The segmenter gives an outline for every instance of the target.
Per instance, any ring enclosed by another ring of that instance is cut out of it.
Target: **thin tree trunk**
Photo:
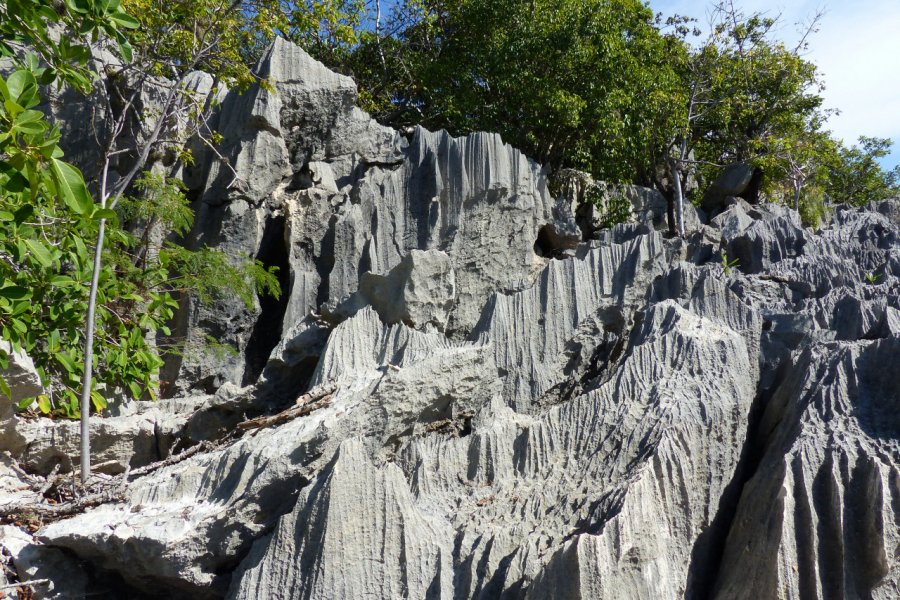
[[[674,210],[675,200],[671,191],[666,195],[667,205],[667,217],[668,231],[670,235],[677,235],[677,227],[675,217],[675,208]]]
[[[670,157],[669,162],[671,176],[673,181],[674,193],[674,202],[675,222],[676,234],[680,237],[684,237],[685,233],[684,222],[684,203],[680,169],[676,160]]]
[[[114,209],[124,193],[146,164],[152,147],[156,144],[179,94],[186,77],[216,44],[212,44],[195,51],[192,61],[184,65],[181,75],[175,78],[162,106],[161,114],[152,132],[144,142],[138,157],[128,172],[109,191],[108,184],[108,172],[110,157],[108,153],[104,156],[101,186],[101,208]],[[85,356],[81,395],[81,466],[82,486],[90,476],[90,450],[89,417],[92,376],[93,343],[95,326],[96,299],[98,290],[106,221],[100,219],[97,241],[94,258],[87,316],[85,326]],[[121,130],[117,129],[114,133],[107,146],[108,151],[114,147]],[[228,8],[222,14],[228,14],[240,6],[240,0],[232,0]],[[206,35],[214,29],[212,24],[203,34],[197,48],[206,44]],[[123,125],[128,114],[122,114]]]
[[[90,458],[89,414],[90,410],[92,378],[92,361],[96,303],[100,272],[102,264],[102,250],[105,234],[105,219],[100,219],[99,229],[93,264],[93,270],[88,305],[84,353],[85,363],[82,382],[80,431],[81,435],[81,478],[82,486],[86,485],[91,472]]]
[[[385,57],[381,42],[380,28],[381,14],[381,0],[376,0],[375,38],[381,64],[384,75],[387,77],[387,70]]]
[[[90,461],[90,445],[89,416],[91,399],[93,346],[95,327],[96,303],[99,284],[99,277],[102,264],[102,250],[105,237],[106,219],[100,219],[93,264],[93,268],[85,327],[85,340],[84,365],[80,403],[81,409],[80,431],[81,437],[81,473],[82,485],[86,484],[91,472]],[[183,81],[184,76],[174,83],[164,105],[163,113],[141,152],[139,160],[119,183],[110,198],[107,186],[109,155],[104,158],[101,187],[101,209],[114,208],[125,190],[146,162],[151,147],[158,139],[169,111],[177,96],[178,90]]]

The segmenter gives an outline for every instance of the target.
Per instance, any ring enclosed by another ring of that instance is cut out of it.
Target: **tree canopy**
[[[791,48],[775,36],[778,20],[759,13],[745,13],[728,0],[715,6],[706,38],[688,17],[654,15],[644,2],[596,0],[401,0],[383,14],[380,2],[318,0],[270,5],[263,13],[280,15],[264,35],[280,34],[298,43],[329,66],[357,78],[364,107],[393,127],[420,124],[461,134],[478,130],[497,131],[509,142],[552,169],[573,168],[584,170],[600,179],[654,186],[672,200],[680,193],[696,201],[724,165],[746,160],[764,174],[758,186],[771,199],[794,204],[810,224],[815,224],[827,201],[864,202],[845,175],[867,157],[878,195],[897,193],[897,180],[879,168],[877,158],[889,147],[863,143],[854,150],[829,134],[825,124],[830,113],[823,108],[821,75],[804,54],[817,29],[818,14]],[[700,182],[688,190],[688,181]]]

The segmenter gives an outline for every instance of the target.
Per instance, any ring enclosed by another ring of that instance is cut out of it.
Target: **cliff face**
[[[226,97],[218,118],[227,164],[210,155],[185,177],[197,199],[198,223],[192,242],[222,247],[282,267],[283,301],[263,300],[254,311],[226,301],[213,308],[185,306],[178,331],[190,341],[183,360],[168,366],[174,400],[126,407],[106,422],[149,422],[163,456],[172,445],[215,440],[215,448],[133,480],[125,499],[43,527],[30,547],[91,564],[94,580],[79,586],[189,598],[897,598],[900,583],[900,200],[864,209],[839,208],[819,233],[804,229],[793,211],[771,205],[751,206],[736,200],[718,216],[688,215],[699,227],[687,240],[666,239],[658,229],[666,205],[653,191],[631,188],[635,220],[584,240],[572,206],[549,195],[545,171],[493,134],[478,133],[460,139],[419,129],[402,134],[379,125],[355,107],[356,86],[280,40],[260,65],[275,88]],[[283,409],[306,391],[314,394],[308,414],[240,435],[229,434],[245,416]],[[207,335],[237,347],[239,355],[220,357],[201,350]],[[156,459],[125,448],[122,467]],[[721,253],[739,264],[723,268]]]

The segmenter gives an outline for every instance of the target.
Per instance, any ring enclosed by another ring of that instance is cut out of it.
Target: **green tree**
[[[40,84],[46,85],[58,79],[83,91],[92,89],[94,75],[89,65],[91,54],[89,44],[96,43],[101,35],[116,41],[120,53],[127,61],[131,53],[131,47],[125,32],[138,26],[136,20],[121,9],[119,0],[67,0],[60,2],[45,0],[1,0],[0,5],[0,57],[14,58],[20,65],[36,69],[39,60],[45,65],[38,74]]]
[[[678,92],[673,96],[670,110],[664,110],[656,127],[664,133],[662,146],[647,153],[655,165],[653,183],[669,200],[669,227],[671,232],[684,235],[683,208],[686,183],[691,176],[710,182],[722,166],[739,161],[749,162],[774,178],[791,177],[801,187],[810,179],[813,169],[809,163],[823,116],[820,79],[814,65],[801,57],[807,38],[815,29],[819,17],[814,18],[795,47],[789,48],[771,36],[778,20],[755,13],[747,15],[735,8],[732,2],[723,2],[716,6],[711,16],[711,30],[707,39],[697,47],[672,56],[682,81]],[[673,18],[669,24],[679,24],[685,21]],[[665,179],[658,176],[661,171],[667,173]]]
[[[277,293],[277,282],[271,273],[252,260],[239,262],[207,249],[191,252],[173,245],[150,249],[150,238],[136,239],[120,227],[115,209],[132,185],[144,195],[142,210],[153,210],[157,199],[168,199],[155,215],[139,214],[151,229],[169,216],[181,214],[181,221],[160,223],[177,232],[187,222],[183,211],[171,210],[185,200],[173,191],[166,179],[137,178],[154,150],[161,146],[175,146],[180,162],[192,160],[183,143],[194,135],[202,140],[215,142],[215,134],[205,124],[213,105],[208,98],[201,106],[184,85],[189,73],[200,65],[214,71],[218,81],[241,89],[254,80],[246,64],[239,60],[242,21],[235,13],[237,2],[155,3],[152,6],[131,5],[131,9],[150,8],[147,25],[137,30],[138,23],[120,9],[117,0],[73,0],[53,13],[38,2],[19,10],[19,3],[2,3],[2,13],[14,17],[0,25],[6,36],[2,51],[15,57],[21,66],[0,88],[5,101],[0,115],[0,218],[10,224],[0,242],[0,326],[15,347],[25,347],[40,363],[51,393],[36,400],[42,412],[57,411],[82,420],[82,481],[90,472],[88,417],[92,401],[97,410],[106,405],[93,374],[97,368],[99,383],[110,392],[119,386],[130,390],[136,398],[148,390],[152,394],[161,360],[146,336],[163,329],[177,304],[171,294],[187,289],[205,298],[226,288],[248,300],[255,292]],[[107,121],[97,130],[107,132],[97,178],[100,200],[95,206],[80,171],[60,160],[59,129],[50,127],[38,110],[38,84],[57,80],[83,91],[91,89],[97,77],[106,78],[94,93],[106,106],[96,113]],[[136,101],[150,87],[163,91],[161,110],[145,135],[125,135],[148,115],[138,114]],[[99,65],[90,48],[106,45],[111,38],[120,50],[122,61],[103,64],[102,74],[91,70]],[[173,121],[189,125],[178,140],[163,139]],[[127,156],[127,168],[114,182],[111,178],[111,164]],[[131,39],[120,28],[134,30]],[[87,240],[96,236],[93,250]],[[74,395],[80,381],[81,397]]]
[[[174,146],[180,163],[193,160],[186,148],[187,140],[194,138],[207,142],[212,149],[217,135],[207,127],[209,113],[215,108],[214,91],[203,100],[197,99],[186,84],[192,72],[202,66],[212,71],[216,83],[244,88],[254,80],[251,70],[241,59],[239,48],[243,38],[238,0],[204,0],[170,3],[152,0],[125,0],[125,9],[142,15],[142,26],[135,29],[130,41],[134,51],[122,65],[105,65],[106,84],[100,96],[106,110],[100,112],[106,121],[104,131],[109,132],[104,140],[98,177],[100,208],[113,211],[147,165],[152,151],[167,143]],[[88,399],[93,387],[94,357],[94,335],[101,272],[103,268],[106,219],[99,220],[85,324],[85,338],[81,401],[82,407],[82,479],[89,475]],[[145,124],[147,116],[139,112],[137,102],[151,87],[163,96],[154,125]],[[185,123],[189,128],[173,140],[163,140],[163,134],[170,130],[172,121]],[[114,179],[111,166],[125,155],[131,164]],[[150,130],[140,135],[125,135],[135,123]]]
[[[856,206],[861,206],[871,201],[877,201],[900,193],[900,164],[887,172],[881,167],[879,160],[889,155],[892,144],[891,139],[861,136],[858,141],[858,145],[849,148],[842,146],[837,150],[837,158],[828,167],[828,175],[825,190],[833,202],[846,202]]]
[[[38,200],[60,198],[80,217],[97,214],[80,172],[66,163],[54,162],[61,154],[56,143],[60,137],[58,131],[43,125],[43,115],[31,108],[38,103],[37,84],[57,81],[87,92],[92,87],[93,75],[89,67],[90,53],[89,44],[97,41],[103,33],[115,40],[122,58],[128,61],[132,50],[123,31],[136,26],[138,22],[121,10],[117,0],[69,0],[60,5],[43,0],[28,1],[4,0],[0,5],[0,34],[0,54],[12,58],[14,63],[25,68],[14,72],[5,83],[3,124],[0,135],[6,151],[0,154],[12,160],[5,161],[4,199],[10,208],[15,207],[21,178],[28,179],[31,202],[41,206]],[[81,393],[82,480],[86,479],[89,469],[89,447],[88,416],[92,389],[88,384]],[[85,371],[89,372],[92,367],[90,350],[93,333],[93,306],[99,286],[98,267],[95,260],[87,310]],[[24,259],[20,248],[27,247],[43,267],[49,267],[64,256],[42,253],[40,240],[17,239],[18,259]],[[50,242],[43,228],[28,230],[30,224],[23,221],[12,229],[26,238],[36,235]],[[15,347],[21,347],[21,342],[13,333],[17,322],[12,316],[22,316],[13,309],[10,319],[13,328],[4,330]],[[78,307],[62,303],[66,316],[79,312]],[[84,245],[82,237],[77,233],[71,238],[81,243],[75,250],[80,254]],[[105,213],[99,215],[99,230],[102,237]],[[70,379],[73,372],[70,364],[62,364]],[[40,175],[49,169],[53,176],[49,179]],[[13,215],[23,214],[21,206]],[[44,202],[42,206],[52,206],[52,202]],[[23,137],[16,136],[17,126]],[[8,275],[0,285],[6,286]],[[51,405],[49,398],[42,407]],[[29,121],[22,123],[27,113]]]
[[[677,81],[667,56],[680,43],[663,36],[654,25],[654,14],[637,0],[623,2],[558,0],[449,0],[407,0],[386,21],[386,35],[363,35],[348,65],[376,116],[396,126],[421,124],[433,129],[445,128],[456,134],[479,130],[495,131],[537,160],[554,168],[566,166],[588,170],[598,177],[616,181],[631,180],[649,132],[644,126],[650,112],[646,98]]]

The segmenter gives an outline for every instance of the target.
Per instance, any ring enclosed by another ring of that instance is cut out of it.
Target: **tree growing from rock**
[[[197,66],[214,70],[220,84],[246,87],[254,78],[237,53],[242,38],[235,3],[209,2],[171,7],[156,2],[152,19],[141,28],[116,2],[73,2],[53,15],[39,3],[22,12],[16,3],[3,3],[0,11],[13,17],[3,23],[5,37],[2,51],[18,60],[20,67],[0,88],[6,101],[2,115],[4,155],[12,159],[2,174],[3,204],[0,216],[13,226],[3,241],[10,250],[2,272],[0,308],[4,337],[37,356],[45,379],[54,381],[49,395],[37,398],[40,410],[82,418],[82,481],[86,481],[90,468],[88,421],[91,402],[98,411],[107,404],[92,378],[97,366],[107,394],[122,385],[138,398],[156,385],[154,377],[162,362],[146,334],[165,329],[177,304],[172,294],[184,289],[208,297],[227,288],[252,304],[254,291],[278,293],[276,277],[253,260],[237,262],[209,249],[189,252],[174,245],[151,248],[155,233],[140,240],[120,227],[117,205],[134,183],[143,196],[137,212],[146,233],[161,224],[180,233],[190,221],[184,211],[185,199],[162,174],[138,179],[154,154],[173,153],[179,165],[192,160],[185,143],[192,138],[214,142],[215,134],[206,125],[206,116],[214,106],[207,95],[203,105],[184,83]],[[92,94],[101,105],[95,127],[102,152],[99,171],[93,178],[100,200],[94,204],[79,170],[59,160],[60,131],[45,122],[42,112],[32,109],[38,104],[38,84],[56,80]],[[141,114],[137,101],[150,88],[164,97],[157,115]],[[97,51],[112,41],[120,59],[110,59]],[[60,27],[63,35],[48,34],[50,26]],[[104,250],[108,224],[111,244]],[[130,38],[120,28],[134,31]],[[97,239],[91,252],[89,238]],[[180,224],[170,220],[181,215]]]

